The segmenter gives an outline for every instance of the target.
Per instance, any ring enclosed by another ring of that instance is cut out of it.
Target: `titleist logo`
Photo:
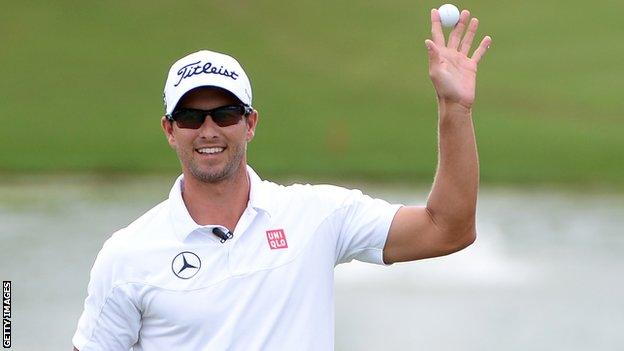
[[[183,79],[191,77],[195,75],[202,74],[216,74],[229,77],[235,80],[240,76],[234,71],[229,71],[221,66],[217,69],[217,67],[212,65],[212,63],[206,62],[202,67],[201,61],[197,61],[186,65],[180,68],[177,74],[179,78],[178,82],[173,86],[177,87]]]

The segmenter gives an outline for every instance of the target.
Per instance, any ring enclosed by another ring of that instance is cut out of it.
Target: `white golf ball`
[[[460,14],[459,9],[455,5],[451,4],[444,4],[438,9],[439,15],[440,13],[441,22],[444,27],[454,27],[459,20]]]

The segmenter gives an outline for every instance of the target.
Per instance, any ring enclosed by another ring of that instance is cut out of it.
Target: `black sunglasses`
[[[179,108],[172,112],[172,114],[166,116],[169,121],[175,121],[179,128],[192,129],[197,129],[202,126],[207,116],[210,115],[215,124],[216,124],[220,127],[230,126],[239,123],[243,116],[248,117],[253,110],[250,106],[244,105],[228,105],[208,110],[204,110],[187,108]]]

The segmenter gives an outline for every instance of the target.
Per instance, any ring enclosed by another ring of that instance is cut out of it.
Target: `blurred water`
[[[336,271],[336,350],[620,350],[624,348],[624,229],[624,194],[573,192],[548,189],[501,189],[482,186],[479,201],[477,242],[466,250],[446,257],[381,267],[356,262],[339,266]],[[72,335],[82,308],[90,267],[104,240],[114,231],[124,226],[167,196],[173,178],[144,177],[138,178],[51,178],[18,178],[0,185],[0,279],[13,281],[13,350],[70,350]],[[391,188],[367,185],[362,187],[365,192],[395,202],[423,204],[428,189]]]

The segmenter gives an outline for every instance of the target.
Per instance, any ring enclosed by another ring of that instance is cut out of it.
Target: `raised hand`
[[[449,103],[457,103],[469,109],[473,106],[475,98],[476,75],[478,63],[489,47],[492,41],[491,37],[485,36],[470,58],[468,56],[478,25],[478,18],[473,18],[469,21],[470,13],[467,9],[461,12],[459,21],[449,35],[448,45],[446,44],[439,13],[436,9],[431,9],[431,27],[432,39],[425,40],[429,57],[429,73],[439,100]],[[461,38],[466,29],[465,35]]]

